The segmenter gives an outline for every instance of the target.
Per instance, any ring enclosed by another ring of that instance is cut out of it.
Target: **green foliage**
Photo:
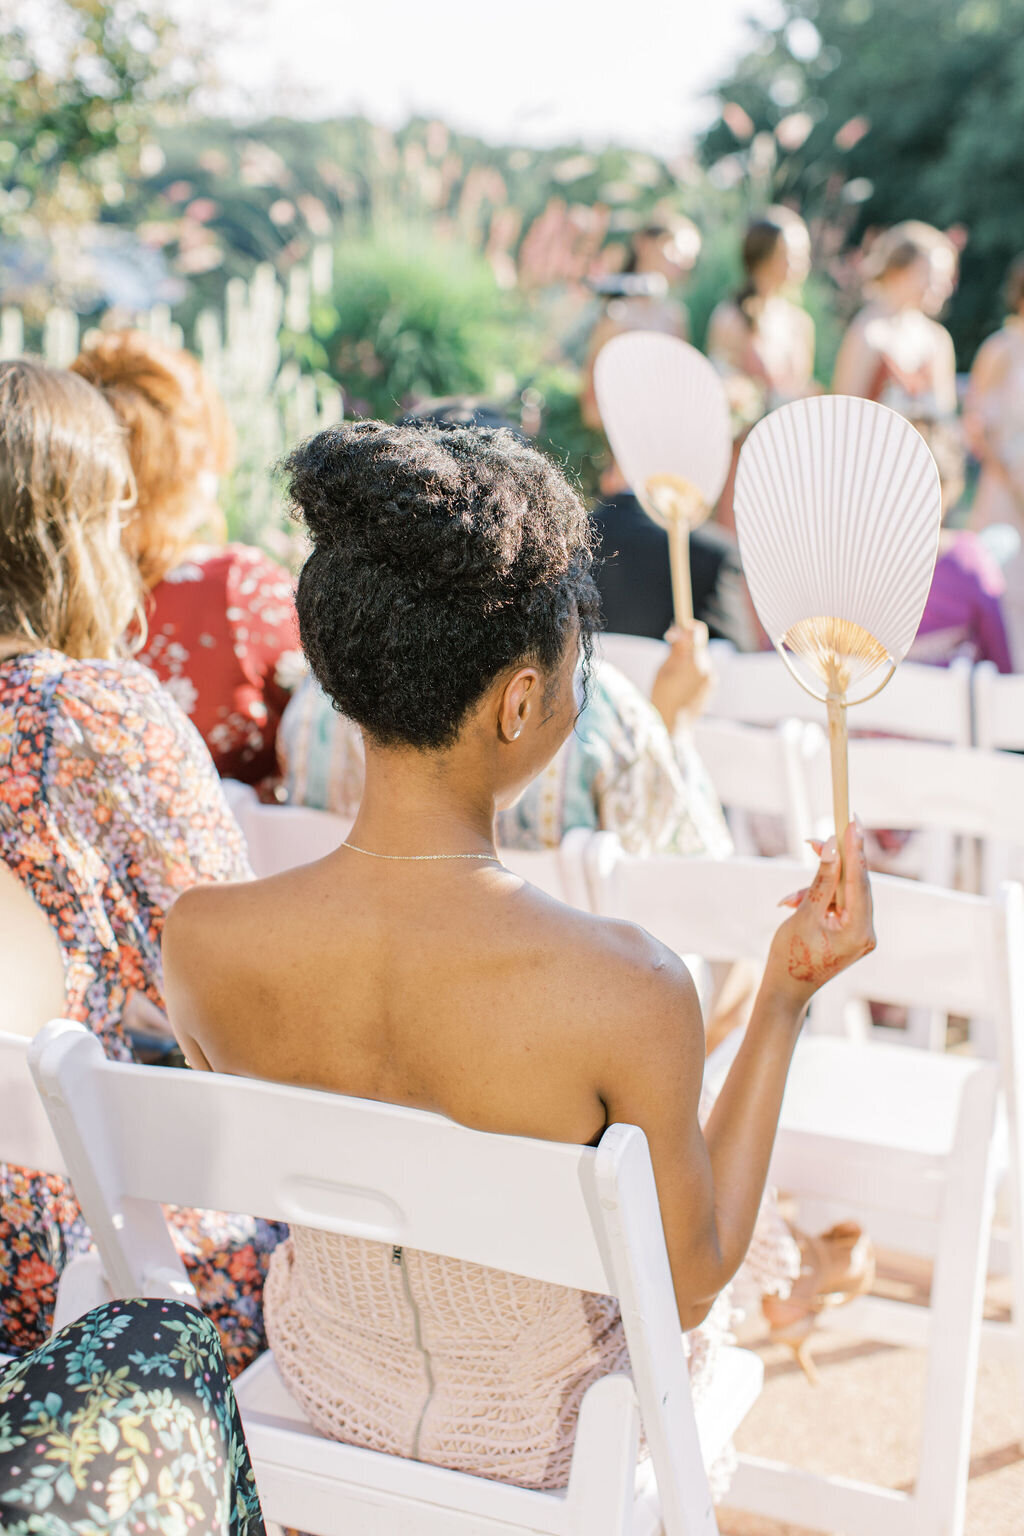
[[[918,217],[943,227],[964,223],[968,237],[961,286],[949,318],[964,365],[981,339],[1001,318],[999,287],[1008,262],[1024,245],[1024,201],[1020,198],[1019,145],[1024,123],[1024,0],[783,0],[784,17],[777,28],[758,27],[751,51],[717,91],[724,113],[704,138],[702,152],[713,179],[725,180],[748,169],[752,159],[780,150],[772,174],[772,192],[857,238],[870,227]]]
[[[5,234],[21,233],[19,219],[30,207],[36,216],[86,218],[123,201],[125,175],[136,168],[139,151],[160,111],[186,100],[198,77],[177,26],[159,6],[139,0],[44,0],[33,8],[18,0],[1,0],[0,13],[0,180],[4,195],[2,229]]]
[[[532,361],[529,330],[516,297],[500,289],[488,264],[470,248],[404,231],[341,242],[335,256],[333,293],[314,305],[311,318],[312,349],[305,345],[306,360],[324,366],[345,390],[349,413],[389,418],[418,399],[445,394],[483,394],[500,399],[514,391],[517,380]],[[285,334],[284,347],[303,350],[305,336]]]

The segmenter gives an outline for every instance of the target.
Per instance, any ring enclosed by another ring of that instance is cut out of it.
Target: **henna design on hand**
[[[821,958],[815,959],[808,944],[797,935],[791,939],[788,966],[789,974],[794,980],[820,986],[840,969],[842,962],[835,955],[826,935],[823,942]]]

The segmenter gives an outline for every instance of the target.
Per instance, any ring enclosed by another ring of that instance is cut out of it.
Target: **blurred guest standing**
[[[723,375],[733,417],[734,449],[730,472],[716,511],[717,522],[731,530],[734,526],[732,499],[739,451],[750,427],[767,412],[779,405],[818,391],[813,375],[816,331],[811,316],[787,294],[797,291],[810,271],[810,238],[803,220],[786,208],[774,208],[747,228],[742,247],[744,282],[736,294],[720,303],[712,313],[707,334],[707,355]]]
[[[220,775],[256,785],[273,780],[277,724],[301,667],[290,574],[257,549],[224,541],[224,522],[215,501],[217,476],[231,467],[233,436],[223,403],[195,358],[135,330],[103,334],[81,352],[72,369],[100,388],[128,433],[128,447],[137,486],[137,505],[123,539],[137,562],[148,594],[148,636],[139,659],[156,673],[200,730]]]
[[[0,856],[48,919],[60,946],[65,976],[65,1014],[89,1026],[112,1059],[132,1059],[123,1016],[134,995],[162,1007],[161,935],[167,910],[180,893],[195,884],[248,879],[247,857],[201,739],[149,670],[122,658],[122,637],[139,602],[138,572],[119,546],[120,527],[131,504],[132,476],[118,423],[101,396],[80,378],[25,361],[0,363]],[[57,1279],[65,1264],[90,1243],[72,1192],[62,1179],[0,1164],[0,1354],[36,1347],[50,1331]],[[222,1334],[230,1365],[241,1368],[263,1347],[261,1296],[265,1264],[281,1230],[247,1218],[178,1210],[174,1215],[178,1244],[197,1289]]]
[[[810,238],[804,221],[787,209],[778,208],[750,224],[743,240],[742,257],[745,279],[740,291],[714,308],[709,324],[706,351],[728,380],[736,374],[754,383],[763,400],[763,411],[818,390],[813,378],[815,330],[811,316],[787,294],[798,290],[810,271]]]
[[[630,255],[623,271],[602,281],[600,288],[607,296],[606,305],[593,330],[588,345],[581,398],[581,414],[586,425],[599,431],[602,425],[593,384],[593,364],[600,349],[616,335],[629,330],[659,331],[688,340],[690,331],[688,310],[674,290],[694,267],[701,247],[700,233],[690,220],[679,217],[642,228],[633,236]]]
[[[963,452],[958,424],[955,351],[950,333],[933,316],[952,291],[957,259],[954,244],[936,228],[910,220],[890,229],[871,246],[866,266],[870,298],[846,331],[837,359],[833,382],[834,393],[857,396],[884,404],[914,423],[928,442],[939,468],[945,509],[954,506],[963,489]]]
[[[971,527],[980,532],[1001,524],[1000,555],[1006,587],[1004,608],[1015,670],[1024,670],[1024,438],[1024,254],[1014,261],[1007,277],[1006,294],[1009,313],[1003,327],[981,346],[972,368],[965,407],[964,423],[969,445],[981,464],[981,472],[971,512]]]

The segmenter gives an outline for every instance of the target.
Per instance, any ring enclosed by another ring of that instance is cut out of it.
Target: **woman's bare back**
[[[684,969],[660,945],[629,925],[597,920],[556,902],[493,863],[378,861],[344,848],[321,861],[260,882],[203,889],[176,908],[167,938],[188,956],[188,966],[167,976],[170,1013],[194,1065],[434,1110],[477,1128],[585,1143],[598,1137],[606,1123],[597,1066],[628,1017],[630,981],[668,969],[686,987]]]

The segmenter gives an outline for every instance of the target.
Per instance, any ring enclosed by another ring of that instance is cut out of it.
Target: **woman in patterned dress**
[[[177,1301],[137,1299],[111,1302],[90,1311],[32,1352],[0,1371],[0,1529],[8,1536],[141,1532],[175,1536],[191,1530],[210,1536],[264,1536],[265,1525],[238,1409],[215,1328],[195,1307]]]
[[[128,448],[137,487],[136,507],[124,534],[126,546],[136,559],[147,591],[147,638],[138,659],[154,671],[199,729],[221,776],[273,788],[276,727],[301,668],[291,575],[257,548],[225,541],[224,521],[215,501],[217,476],[231,468],[234,436],[223,404],[195,357],[135,330],[105,333],[82,350],[71,368],[102,391],[128,435]]]
[[[198,883],[249,878],[244,848],[200,737],[149,670],[121,656],[121,640],[140,601],[136,571],[119,546],[121,523],[132,507],[132,477],[118,423],[100,395],[80,378],[26,361],[0,363],[0,855],[52,924],[65,966],[65,1014],[90,1026],[113,1059],[132,1058],[122,1019],[133,997],[162,1007],[160,940],[166,910],[180,892]],[[0,1353],[37,1347],[50,1329],[57,1279],[66,1262],[89,1243],[71,1189],[59,1179],[0,1164]],[[265,1263],[281,1231],[246,1217],[180,1212],[177,1218],[179,1244],[209,1313],[222,1330],[230,1364],[241,1368],[263,1345],[261,1299]]]

